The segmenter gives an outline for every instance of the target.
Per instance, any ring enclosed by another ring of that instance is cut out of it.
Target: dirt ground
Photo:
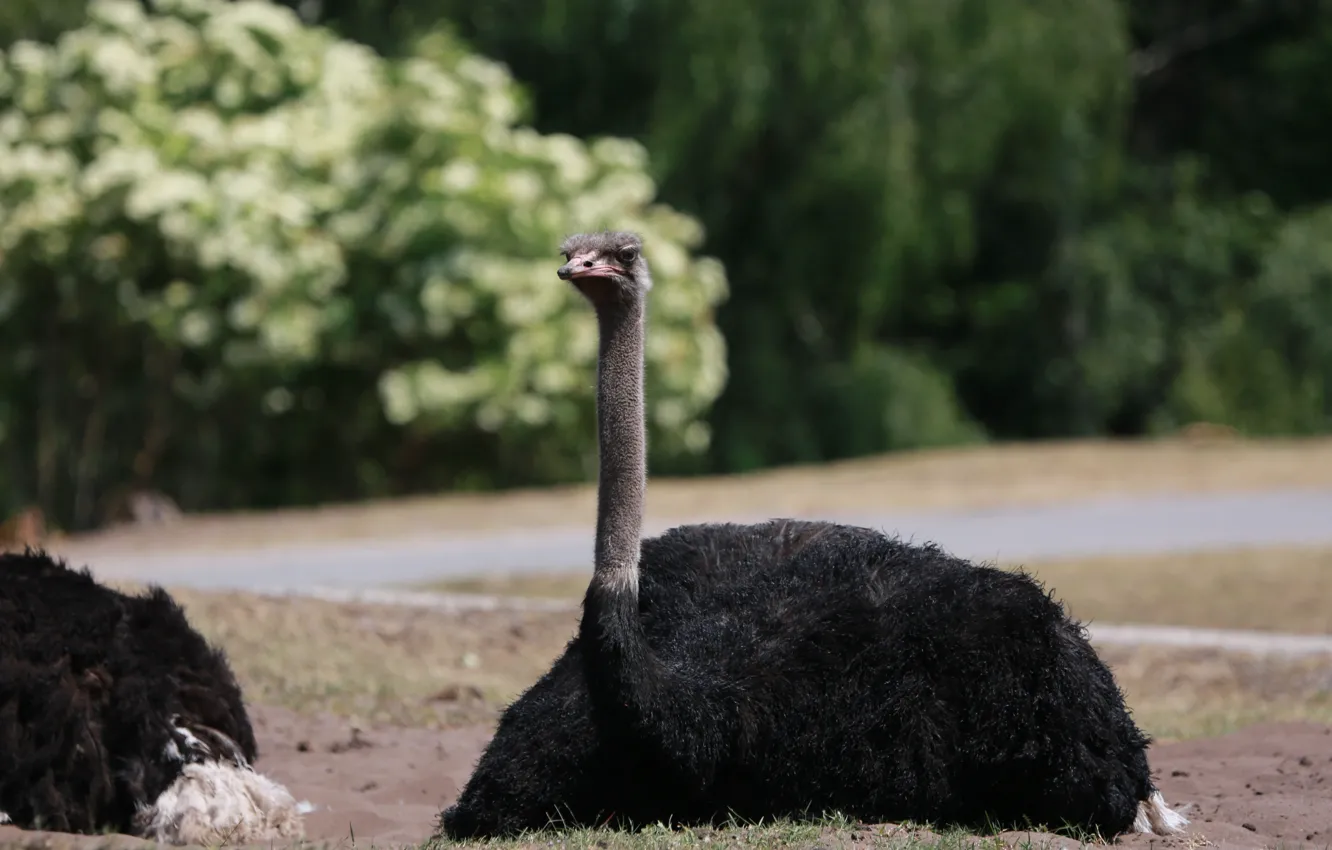
[[[318,808],[306,816],[307,840],[319,844],[384,847],[419,844],[430,838],[438,813],[456,797],[490,733],[487,725],[437,731],[386,726],[359,729],[350,721],[328,715],[316,718],[303,717],[285,709],[258,707],[253,711],[262,753],[259,769],[285,783],[299,800],[308,800]],[[1332,843],[1332,726],[1309,723],[1259,724],[1218,738],[1157,744],[1150,755],[1166,800],[1184,810],[1194,823],[1186,835],[1172,839],[1127,835],[1118,843],[1131,848],[1192,848],[1203,846],[1231,848],[1322,848]],[[57,836],[0,827],[0,844],[12,847],[45,847],[88,850],[141,844],[131,839]],[[888,839],[887,829],[826,831],[815,844],[822,847],[864,846],[866,838]],[[1008,834],[1001,837],[1014,844],[1047,844],[1039,836]],[[1070,843],[1047,837],[1054,847]]]
[[[488,737],[488,727],[471,727],[434,733],[387,727],[354,733],[347,722],[329,718],[310,723],[282,710],[263,709],[257,712],[264,755],[260,769],[287,783],[298,799],[307,799],[321,808],[307,816],[307,834],[313,840],[339,841],[355,834],[357,842],[389,843],[420,842],[429,836],[439,811],[456,797]],[[1150,754],[1163,793],[1172,805],[1184,805],[1195,827],[1186,838],[1168,841],[1144,836],[1120,840],[1130,847],[1190,847],[1205,839],[1214,845],[1239,848],[1312,845],[1319,848],[1332,843],[1332,725],[1296,724],[1259,724],[1219,738],[1158,744]]]
[[[487,726],[432,732],[386,727],[355,732],[347,721],[325,718],[311,722],[284,710],[261,709],[256,713],[264,755],[260,768],[288,784],[293,793],[321,808],[307,816],[307,834],[313,840],[339,841],[355,834],[357,842],[370,841],[378,845],[422,841],[429,836],[438,812],[456,797],[489,735]],[[1332,842],[1332,725],[1296,724],[1259,724],[1220,738],[1158,744],[1150,754],[1162,790],[1171,804],[1186,805],[1195,825],[1188,839],[1165,842],[1135,836],[1122,841],[1129,846],[1186,847],[1202,838],[1225,847],[1324,846]]]

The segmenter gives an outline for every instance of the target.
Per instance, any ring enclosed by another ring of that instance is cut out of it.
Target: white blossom
[[[725,383],[724,344],[711,316],[727,291],[721,264],[693,253],[702,236],[697,220],[657,204],[644,146],[628,139],[581,140],[519,126],[519,91],[505,66],[472,53],[446,31],[427,35],[416,55],[393,61],[300,20],[289,9],[261,0],[155,0],[147,13],[137,0],[91,0],[86,23],[51,47],[20,41],[0,55],[0,197],[11,199],[0,218],[0,253],[29,252],[0,265],[0,316],[42,280],[71,281],[69,299],[112,286],[120,313],[104,321],[143,326],[169,343],[221,354],[196,377],[201,387],[226,388],[242,369],[257,409],[274,417],[291,410],[304,391],[290,382],[290,366],[346,356],[378,356],[367,344],[338,348],[357,332],[394,333],[409,362],[380,363],[378,402],[387,423],[425,429],[551,430],[577,458],[588,441],[571,412],[592,405],[598,330],[588,305],[555,276],[558,241],[575,230],[609,228],[641,231],[654,272],[649,345],[649,412],[656,445],[683,452],[703,452],[710,436],[702,417]],[[465,352],[465,366],[434,359],[439,351]],[[148,283],[168,273],[180,277],[161,290]],[[49,274],[21,276],[12,270],[36,266]]]

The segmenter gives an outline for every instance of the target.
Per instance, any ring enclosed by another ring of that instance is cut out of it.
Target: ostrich
[[[637,234],[609,232],[573,235],[561,247],[566,263],[558,270],[593,306],[600,330],[597,396],[600,465],[594,565],[577,634],[546,674],[509,706],[457,802],[440,815],[441,831],[453,839],[510,834],[551,825],[708,823],[734,814],[744,819],[814,816],[835,811],[863,821],[919,821],[953,825],[1076,828],[1110,837],[1130,830],[1160,834],[1179,832],[1187,823],[1154,788],[1145,754],[1149,740],[1132,721],[1113,677],[1081,629],[1031,576],[967,562],[930,545],[911,545],[868,528],[782,518],[758,524],[690,524],[641,540],[647,469],[643,381],[645,301],[652,282]]]
[[[86,569],[75,570],[39,550],[0,554],[0,819],[27,828],[84,833],[119,831],[170,844],[254,843],[304,835],[298,807],[285,788],[250,768],[258,750],[240,689],[224,656],[191,627],[181,609],[163,588],[153,587],[140,596],[122,593],[96,583]]]

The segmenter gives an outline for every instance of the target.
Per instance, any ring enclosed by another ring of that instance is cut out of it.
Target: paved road
[[[1030,561],[1058,557],[1151,553],[1264,545],[1332,544],[1332,494],[1331,490],[1109,499],[1050,507],[1025,507],[962,512],[899,513],[875,516],[831,515],[822,518],[876,527],[918,542],[936,541],[954,553],[970,558]],[[100,577],[128,578],[201,588],[276,592],[317,587],[346,589],[380,587],[496,571],[542,571],[591,569],[592,529],[580,528],[383,541],[346,541],[325,546],[273,547],[260,550],[141,556],[118,555],[91,559],[89,564]],[[754,517],[717,517],[741,521]]]

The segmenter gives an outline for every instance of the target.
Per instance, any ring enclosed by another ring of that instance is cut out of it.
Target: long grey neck
[[[595,305],[600,334],[597,395],[598,432],[600,457],[596,537],[594,563],[594,583],[607,590],[637,594],[647,469],[644,394],[644,353],[645,303],[641,297]]]

